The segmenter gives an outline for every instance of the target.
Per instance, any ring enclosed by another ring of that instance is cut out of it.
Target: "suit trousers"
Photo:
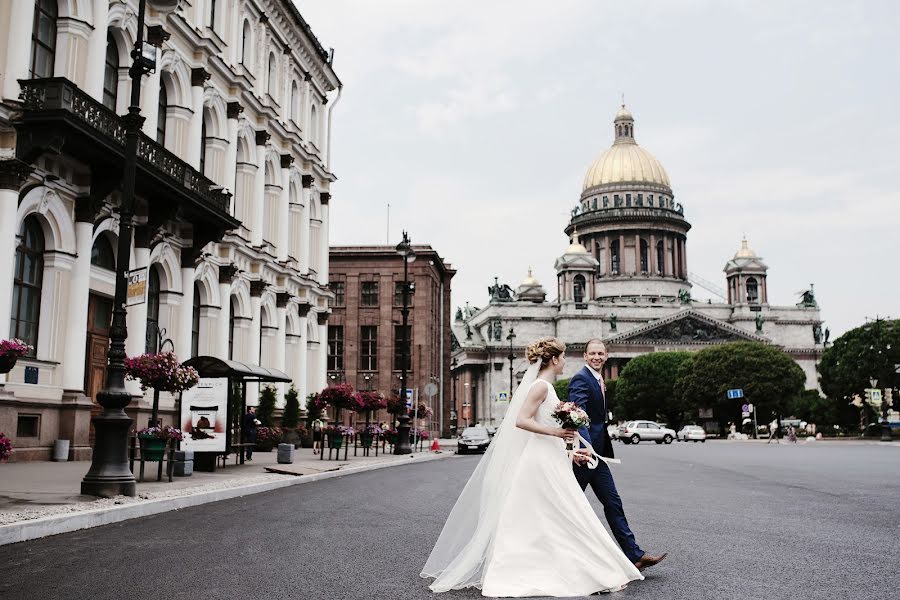
[[[627,558],[633,562],[638,561],[645,553],[638,545],[625,516],[622,501],[617,491],[613,477],[608,465],[602,460],[595,469],[591,469],[586,466],[573,466],[575,476],[582,490],[586,489],[589,484],[603,506],[606,519],[614,536]]]

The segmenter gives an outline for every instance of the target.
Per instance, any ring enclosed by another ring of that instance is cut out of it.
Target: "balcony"
[[[43,153],[61,153],[74,158],[90,166],[92,173],[92,190],[108,191],[119,187],[125,165],[125,126],[119,116],[65,78],[21,80],[23,112],[14,124],[17,134],[17,158],[31,164]],[[205,241],[219,240],[225,231],[240,227],[240,222],[229,214],[230,195],[179,157],[142,133],[138,146],[138,156],[135,188],[138,195],[146,200],[151,214],[174,215],[193,223]]]

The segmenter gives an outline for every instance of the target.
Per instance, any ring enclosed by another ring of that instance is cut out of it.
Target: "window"
[[[632,195],[630,194],[626,194],[626,207],[631,207],[632,205]]]
[[[234,356],[234,335],[235,333],[237,305],[233,297],[230,302],[231,308],[229,319],[228,355],[229,360],[233,360]]]
[[[660,274],[664,274],[665,270],[664,255],[664,244],[662,240],[661,240],[656,243],[657,265],[657,272]]]
[[[393,302],[395,306],[403,306],[403,296],[404,282],[395,282],[394,287],[394,298]],[[407,306],[412,306],[412,301],[415,290],[415,286],[413,281],[408,282]]]
[[[117,98],[119,71],[119,61],[118,50],[115,42],[111,35],[108,35],[107,40],[105,69],[104,73],[103,104],[111,110],[115,111],[117,106]]]
[[[36,0],[32,36],[31,59],[29,74],[31,78],[39,78],[52,77],[54,73],[55,52],[57,32],[58,5],[57,0]]]
[[[361,306],[378,306],[378,281],[365,281],[361,283]]]
[[[613,275],[618,275],[620,270],[620,263],[619,240],[613,240],[610,245],[611,271]]]
[[[192,333],[191,344],[191,357],[199,356],[200,326],[201,313],[200,290],[199,286],[195,282],[194,287],[192,317],[192,325],[191,329]]]
[[[216,8],[217,0],[210,0],[210,14],[209,27],[213,30],[215,30],[216,18]]]
[[[243,26],[242,35],[241,58],[240,63],[246,68],[251,57],[250,54],[250,46],[252,42],[252,31],[249,22],[245,20]]]
[[[17,417],[17,429],[16,438],[35,438],[39,437],[40,425],[40,415],[33,415],[19,414]]]
[[[375,371],[377,368],[377,326],[362,326],[360,340],[360,370],[365,371]]]
[[[157,270],[151,267],[149,271],[148,280],[147,311],[147,322],[145,352],[157,352],[158,340],[160,298],[160,278]]]
[[[594,210],[598,209],[597,208],[597,198],[593,198],[591,201],[591,208]]]
[[[750,303],[755,303],[759,302],[759,292],[758,283],[756,279],[751,277],[746,280],[747,300]]]
[[[315,105],[312,105],[311,109],[310,118],[310,139],[313,144],[318,144],[318,122],[317,109]]]
[[[91,258],[90,263],[94,266],[111,271],[115,271],[115,257],[111,243],[106,235],[101,234],[97,238],[94,243],[91,250]]]
[[[643,194],[637,194],[636,206],[641,207],[643,206]]]
[[[201,140],[200,155],[199,168],[199,172],[205,174],[205,170],[207,147],[207,136],[206,119],[204,117],[201,124]]]
[[[643,239],[640,239],[640,270],[643,274],[649,272],[649,246],[647,241]]]
[[[614,197],[614,207],[619,207],[622,205],[622,201],[621,197],[617,194],[615,194]]]
[[[36,218],[31,216],[26,218],[23,224],[23,232],[15,256],[14,286],[11,310],[10,337],[19,338],[32,347],[30,355],[34,356],[37,344],[41,301],[45,243],[42,228]]]
[[[602,200],[602,204],[603,208],[608,208],[609,206],[609,201],[608,196],[603,196]]]
[[[330,290],[334,293],[335,297],[331,302],[331,306],[337,307],[341,307],[345,306],[345,281],[333,281],[329,283]]]
[[[156,141],[161,145],[165,146],[166,128],[166,124],[168,109],[168,104],[167,93],[165,84],[160,84],[159,103],[157,114],[157,126]]]
[[[584,276],[579,274],[574,277],[573,288],[573,295],[575,303],[582,303],[584,299],[586,284]]]
[[[344,367],[344,330],[343,326],[332,326],[328,325],[328,344],[327,367],[327,371],[343,371]]]
[[[394,370],[400,371],[405,368],[407,371],[411,370],[411,326],[407,325],[405,328],[401,325],[394,325]]]
[[[654,205],[654,197],[651,193],[649,196],[648,194],[648,206],[653,207]]]

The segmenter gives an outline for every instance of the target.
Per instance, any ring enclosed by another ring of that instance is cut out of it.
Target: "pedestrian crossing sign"
[[[496,399],[497,402],[509,402],[509,393],[506,391],[500,391],[502,392],[498,392]]]

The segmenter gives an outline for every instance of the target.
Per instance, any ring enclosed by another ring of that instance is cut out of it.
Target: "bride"
[[[569,459],[564,440],[572,440],[574,432],[560,428],[552,413],[559,401],[552,384],[565,365],[565,345],[553,338],[544,338],[529,345],[525,354],[531,364],[514,396],[496,436],[459,497],[420,576],[435,579],[430,587],[435,593],[469,587],[479,587],[485,597],[557,596],[570,597],[622,589],[627,583],[643,577],[603,527],[575,479],[570,460],[586,462],[593,449]]]

